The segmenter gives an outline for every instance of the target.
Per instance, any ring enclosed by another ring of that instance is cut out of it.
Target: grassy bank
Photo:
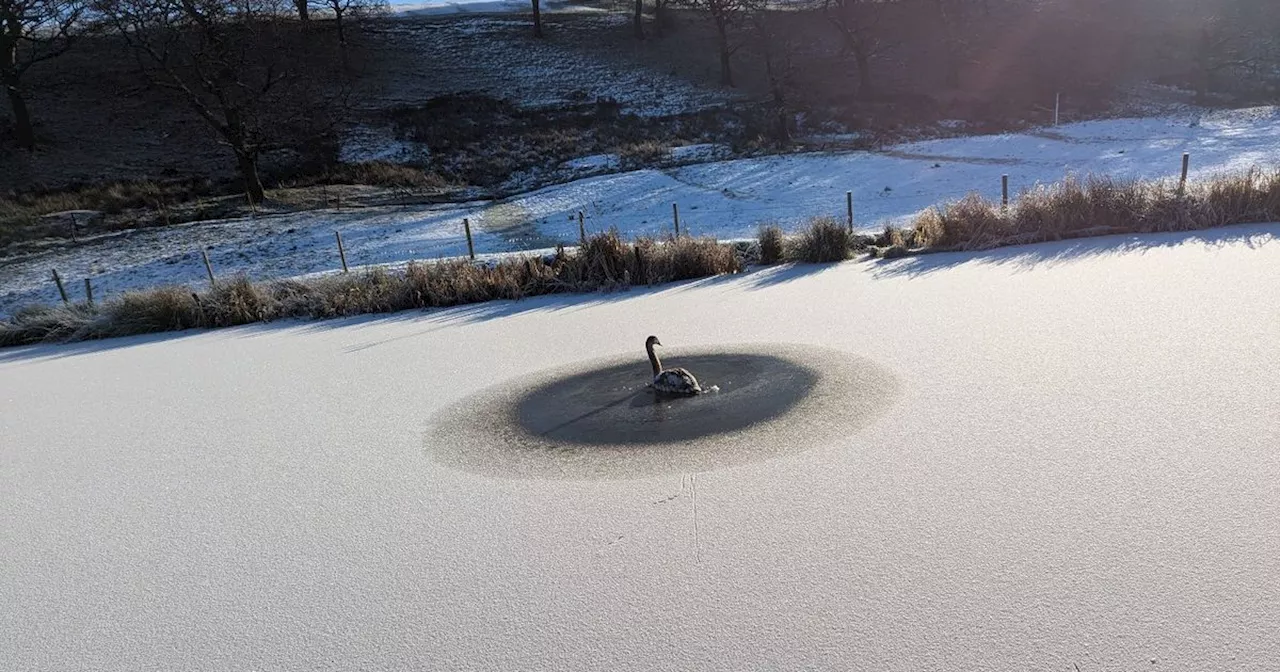
[[[48,238],[69,239],[101,232],[241,216],[254,211],[234,181],[217,182],[205,179],[119,181],[81,185],[49,190],[36,189],[0,195],[0,246]],[[362,163],[342,164],[282,179],[269,179],[268,202],[263,208],[327,207],[328,194],[305,193],[308,189],[335,186],[359,185],[403,192],[399,196],[437,194],[459,186],[420,168],[376,161]]]
[[[585,292],[697,278],[741,271],[744,263],[833,262],[847,259],[862,251],[886,258],[926,252],[970,250],[1118,233],[1145,233],[1205,229],[1235,224],[1280,221],[1280,172],[1253,171],[1186,185],[1091,178],[1035,187],[1006,207],[974,195],[924,212],[906,229],[888,227],[876,236],[858,235],[833,218],[816,218],[795,235],[787,236],[775,225],[760,228],[758,242],[747,247],[685,237],[663,241],[644,239],[628,244],[615,231],[592,236],[580,248],[544,257],[515,257],[488,263],[455,260],[410,264],[399,270],[376,268],[361,272],[297,280],[254,282],[241,278],[224,281],[210,291],[194,292],[188,287],[168,287],[128,293],[99,305],[33,306],[0,323],[0,346],[103,338],[197,327],[222,327],[287,318],[322,318],[455,305],[567,292]]]
[[[930,251],[971,250],[1120,233],[1148,233],[1207,229],[1229,225],[1280,221],[1280,171],[1253,171],[1241,174],[1221,176],[1187,185],[1181,190],[1176,182],[1121,181],[1103,177],[1073,179],[1028,190],[1007,208],[975,195],[922,213],[909,230],[899,232],[898,245]]]
[[[124,294],[97,306],[78,304],[58,307],[36,306],[25,309],[0,324],[0,346],[86,340],[203,327],[223,327],[288,318],[323,318],[431,307],[439,307],[567,292],[584,292],[696,278],[741,271],[743,262],[733,247],[710,239],[680,238],[662,242],[646,239],[627,244],[614,231],[590,237],[577,251],[560,250],[548,257],[514,257],[488,264],[457,260],[409,264],[401,270],[374,268],[366,271],[304,279],[256,282],[241,277],[223,281],[211,290],[196,292],[187,287],[166,287]]]
[[[1238,224],[1280,222],[1280,170],[1223,175],[1181,186],[1175,181],[1147,182],[1093,176],[1038,186],[1023,192],[1008,207],[975,194],[926,210],[906,228],[888,226],[876,236],[855,235],[831,218],[816,218],[796,235],[787,239],[777,227],[760,228],[760,263],[840,261],[866,250],[874,257],[891,258],[929,252],[966,251],[1104,235],[1200,230]]]

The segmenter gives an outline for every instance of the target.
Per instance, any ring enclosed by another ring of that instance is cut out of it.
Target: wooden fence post
[[[1059,126],[1060,98],[1060,92],[1055,93],[1055,100],[1054,115],[1053,126]]]
[[[584,220],[584,215],[583,211],[578,211],[578,220],[580,232],[580,244],[586,244],[586,238]]]
[[[77,237],[77,220],[76,216],[74,212],[72,212],[70,218],[70,228],[71,238],[74,244],[78,242]]]
[[[475,258],[472,235],[468,217],[464,219],[464,227],[467,241],[469,256],[473,261]]]
[[[846,191],[846,200],[847,222],[848,228],[852,233],[854,226],[852,191]]]
[[[678,205],[674,202],[672,206],[675,237],[678,238],[680,234],[680,225],[679,220]]]
[[[56,269],[52,269],[52,275],[57,287],[64,305],[69,305],[68,297],[61,279]]]
[[[90,278],[85,278],[84,281],[85,290],[87,305],[92,308],[94,305],[94,301],[91,282]]]
[[[1008,208],[1009,199],[1008,182],[1009,178],[1007,174],[1003,174],[1002,177],[1002,208]]]
[[[1184,152],[1182,159],[1181,175],[1178,188],[1178,196],[1180,197],[1184,195],[1189,169],[1189,161],[1190,157],[1189,152]]]
[[[213,270],[206,250],[201,249],[201,253],[211,287],[216,287],[216,282]]]
[[[342,239],[339,231],[335,231],[335,236],[340,257],[342,268],[344,273],[348,273],[349,271],[347,260],[345,255],[345,251]]]

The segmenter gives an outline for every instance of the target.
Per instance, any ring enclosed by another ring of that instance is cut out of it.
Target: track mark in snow
[[[709,195],[718,195],[731,200],[747,200],[751,198],[750,194],[742,192],[738,192],[729,188],[716,187],[696,181],[681,175],[682,170],[679,168],[670,170],[662,171],[666,176],[677,182],[686,186],[705,191]]]
[[[941,162],[970,164],[975,165],[1022,165],[1028,162],[1022,159],[1011,158],[956,157],[952,156],[914,153],[892,150],[878,152],[889,157],[911,160]]]
[[[700,555],[700,542],[699,525],[697,509],[696,480],[696,474],[690,474],[690,489],[692,505],[694,537],[695,564],[700,564],[701,560]]]

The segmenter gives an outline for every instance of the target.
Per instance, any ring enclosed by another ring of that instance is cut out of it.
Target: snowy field
[[[1280,348],[1280,225],[1185,234],[1106,238],[884,262],[778,268],[643,291],[556,297],[354,320],[272,325],[0,352],[0,662],[23,672],[187,670],[747,670],[1274,670],[1280,657]],[[441,466],[430,438],[440,410],[545,370],[639,350],[648,333],[660,334],[672,365],[689,349],[784,343],[820,346],[872,360],[897,379],[896,397],[871,424],[826,442],[797,429],[788,453],[766,461],[608,481],[491,477]]]
[[[845,191],[854,192],[856,222],[864,228],[879,228],[887,221],[902,221],[926,207],[976,191],[998,200],[1001,174],[1008,174],[1013,191],[1073,174],[1103,174],[1126,178],[1177,178],[1183,151],[1192,153],[1192,177],[1230,171],[1280,166],[1280,115],[1275,107],[1203,115],[1099,121],[1067,125],[1032,133],[956,138],[899,145],[886,152],[815,153],[728,161],[709,161],[675,168],[595,175],[502,200],[430,207],[347,209],[133,231],[75,246],[57,247],[0,262],[0,316],[32,302],[58,300],[49,269],[55,268],[78,289],[86,276],[93,279],[96,297],[163,283],[202,283],[206,274],[198,250],[205,247],[219,274],[245,273],[254,278],[278,278],[333,270],[338,267],[333,231],[342,230],[351,264],[383,264],[466,254],[463,219],[469,218],[475,231],[477,251],[498,252],[542,248],[578,239],[577,212],[583,211],[589,232],[615,227],[627,235],[659,235],[672,230],[671,203],[679,203],[682,227],[696,235],[712,235],[722,239],[752,237],[760,223],[774,222],[792,230],[814,215],[845,216]],[[575,161],[565,168],[571,171],[605,171],[613,165],[608,156]],[[684,153],[685,158],[712,155],[705,146]]]

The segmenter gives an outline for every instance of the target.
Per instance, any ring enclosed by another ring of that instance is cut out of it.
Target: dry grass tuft
[[[638,166],[649,165],[671,160],[671,149],[667,144],[654,140],[645,140],[643,141],[623,144],[618,151],[620,161],[626,166]]]
[[[708,239],[682,238],[660,242],[641,240],[633,245],[623,241],[615,230],[589,237],[577,251],[559,250],[553,258],[509,258],[494,262],[455,260],[422,263],[413,261],[401,270],[375,268],[359,272],[308,279],[255,283],[242,276],[220,281],[214,289],[200,293],[178,286],[125,294],[96,308],[84,305],[57,308],[31,307],[0,323],[0,346],[102,338],[201,327],[223,327],[284,318],[322,318],[430,307],[441,307],[562,292],[621,288],[633,284],[649,284],[737,272],[743,268],[733,247]]]
[[[913,231],[916,245],[934,249],[972,250],[1106,234],[1196,230],[1235,224],[1280,221],[1280,171],[1263,172],[1255,170],[1240,174],[1220,176],[1201,183],[1190,184],[1182,196],[1171,183],[1130,181],[1096,177],[1069,179],[1053,185],[1039,186],[1024,193],[1008,209],[974,195],[921,214],[916,220]]]
[[[436,173],[418,167],[381,161],[371,161],[346,164],[342,163],[326,168],[323,173],[305,176],[290,181],[284,186],[293,187],[302,187],[323,184],[342,184],[365,185],[398,188],[433,190],[447,188],[456,185]]]
[[[812,220],[806,229],[802,231],[796,239],[793,253],[796,260],[813,263],[822,263],[840,261],[850,258],[852,250],[852,234],[847,228],[831,217],[820,217]]]
[[[48,341],[77,340],[76,337],[95,316],[95,312],[86,306],[77,304],[76,305],[55,307],[43,306],[29,306],[19,311],[12,318],[0,322],[0,347],[16,346]]]
[[[758,233],[759,245],[759,262],[766,265],[775,264],[783,260],[785,253],[785,239],[782,229],[775,225],[761,226]]]
[[[645,262],[652,266],[654,279],[648,282],[658,282],[682,280],[740,272],[743,268],[741,262],[733,247],[719,243],[712,238],[680,237],[655,246]]]
[[[107,337],[186,329],[206,325],[206,317],[202,305],[194,293],[185,287],[167,286],[143,292],[129,292],[106,304],[99,319],[94,320],[89,337]]]

